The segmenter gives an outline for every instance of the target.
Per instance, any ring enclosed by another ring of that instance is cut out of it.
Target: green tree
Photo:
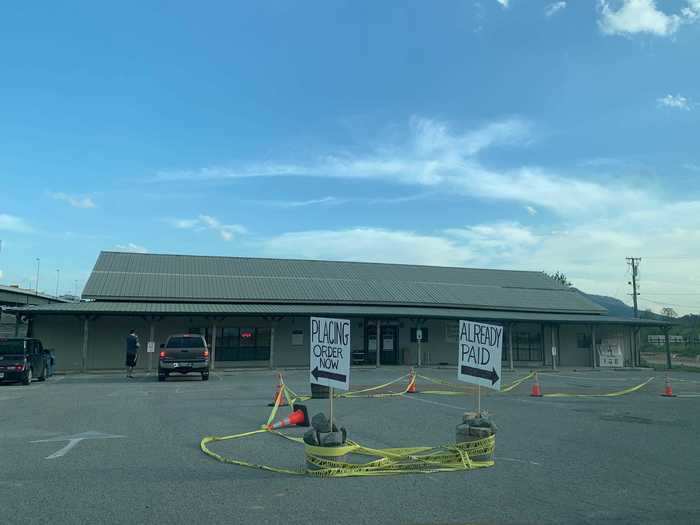
[[[563,285],[567,287],[572,287],[573,285],[568,279],[566,275],[563,272],[557,271],[555,273],[551,274],[547,272],[544,272],[547,276],[557,281]]]

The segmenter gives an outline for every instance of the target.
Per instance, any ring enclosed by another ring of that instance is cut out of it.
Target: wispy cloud
[[[686,0],[688,4],[677,13],[667,13],[658,8],[656,0],[622,0],[622,3],[613,3],[609,0],[599,0],[600,17],[598,23],[602,32],[612,35],[623,35],[630,36],[635,34],[642,33],[663,37],[671,36],[684,24],[692,23],[700,19],[700,2],[696,0]]]
[[[33,231],[33,228],[22,218],[13,215],[0,213],[0,230],[1,230],[19,233],[29,233]]]
[[[114,247],[118,251],[124,252],[139,253],[148,253],[148,249],[142,246],[130,242],[125,244],[118,244]]]
[[[554,2],[545,7],[545,16],[551,17],[560,11],[566,8],[567,4],[566,1],[557,1],[559,2]]]
[[[215,231],[223,240],[228,241],[232,240],[235,235],[247,233],[247,229],[241,225],[235,224],[224,224],[216,218],[211,216],[202,214],[195,218],[191,219],[168,219],[167,221],[173,226],[180,229],[185,229],[197,231],[203,231],[208,230]]]
[[[365,155],[327,155],[309,163],[266,163],[233,168],[207,168],[202,170],[162,173],[158,175],[158,180],[197,180],[236,179],[244,177],[312,177],[385,180],[405,185],[428,188],[432,191],[495,200],[515,201],[524,204],[553,210],[562,214],[578,213],[589,210],[592,206],[604,209],[626,199],[638,199],[642,197],[636,189],[629,187],[618,187],[554,173],[536,166],[525,166],[509,169],[493,170],[480,161],[479,154],[487,149],[528,145],[534,138],[531,124],[519,119],[509,119],[489,123],[477,129],[459,133],[452,132],[445,123],[426,118],[412,118],[407,139],[401,143],[384,145]]]
[[[525,208],[527,212],[530,216],[534,216],[538,214],[537,209],[531,206],[526,206]]]
[[[508,8],[509,4],[509,0],[496,0],[499,4],[505,8]]]
[[[242,202],[253,204],[282,208],[297,208],[317,206],[333,206],[343,204],[347,202],[347,199],[342,199],[331,196],[328,196],[317,199],[299,200],[246,200]]]
[[[67,203],[71,206],[77,208],[89,209],[90,208],[95,208],[96,206],[94,202],[90,196],[85,195],[81,195],[69,194],[61,192],[56,192],[49,195],[54,199],[59,200]]]
[[[668,94],[663,97],[657,98],[657,104],[661,107],[665,107],[689,111],[691,108],[691,104],[688,98],[679,94],[674,95]]]

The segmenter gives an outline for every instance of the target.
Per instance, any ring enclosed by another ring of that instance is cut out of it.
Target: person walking
[[[136,365],[138,358],[138,350],[140,346],[138,336],[135,331],[132,329],[126,339],[126,356],[127,378],[133,378],[133,370]]]

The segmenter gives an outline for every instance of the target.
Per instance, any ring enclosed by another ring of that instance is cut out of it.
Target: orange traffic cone
[[[417,393],[416,382],[416,375],[414,370],[413,367],[410,371],[409,376],[409,384],[406,393]]]
[[[294,405],[293,407],[294,411],[290,415],[283,419],[267,426],[267,430],[274,430],[292,425],[308,427],[309,425],[309,420],[307,410],[304,405]]]
[[[272,402],[267,404],[274,407],[277,402],[278,398],[282,398],[280,400],[279,406],[288,406],[284,392],[284,385],[282,375],[280,372],[278,375],[278,384]]]
[[[534,378],[534,383],[533,383],[530,396],[533,397],[542,397],[542,393],[541,388],[539,382],[537,373],[535,373]]]
[[[667,397],[676,397],[673,393],[672,387],[669,375],[667,374],[666,376],[664,392],[660,396]]]

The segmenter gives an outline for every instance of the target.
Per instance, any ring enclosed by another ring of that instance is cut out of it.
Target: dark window
[[[577,348],[581,349],[590,348],[591,346],[591,338],[589,335],[582,333],[578,333],[577,336]]]
[[[513,342],[515,359],[519,361],[543,361],[543,357],[541,333],[519,332],[514,335],[514,340]]]
[[[428,342],[429,338],[429,333],[428,328],[423,327],[422,329],[421,327],[422,334],[422,338],[421,342],[424,343]],[[411,342],[415,343],[417,342],[416,331],[417,333],[417,328],[411,328],[410,336],[411,340]]]
[[[15,354],[23,354],[24,352],[25,344],[24,346],[25,341],[21,340],[0,340],[0,354],[6,355]]]
[[[168,340],[166,347],[174,349],[183,348],[202,348],[204,345],[204,340],[200,337],[173,337]]]

